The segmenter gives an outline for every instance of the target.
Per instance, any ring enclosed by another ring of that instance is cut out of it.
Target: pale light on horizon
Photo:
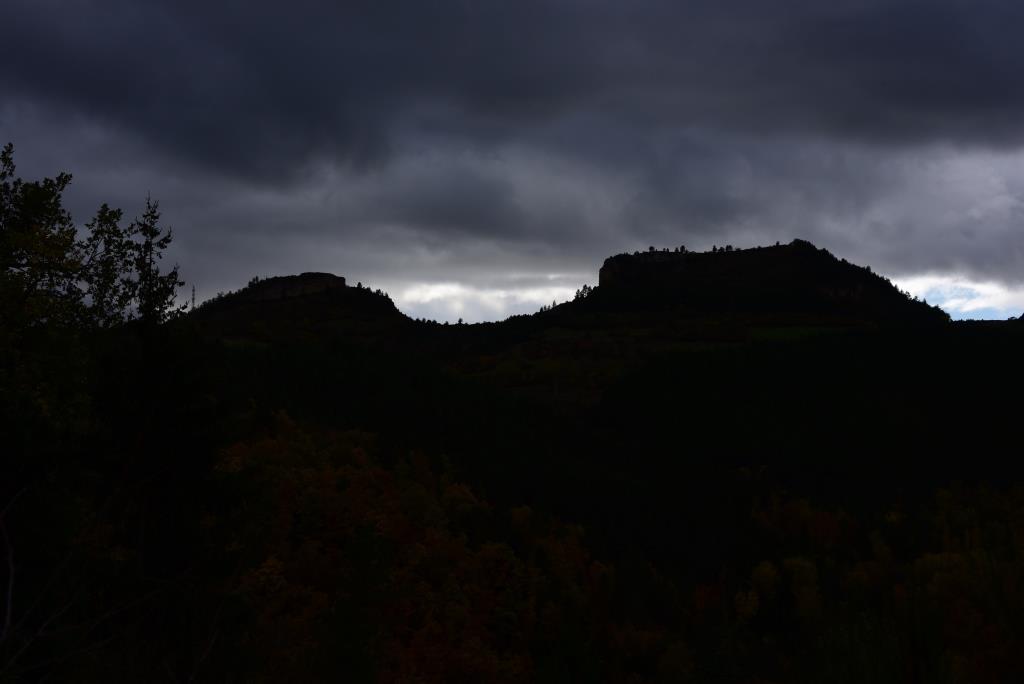
[[[923,275],[892,278],[893,283],[901,289],[943,309],[955,319],[1006,319],[1024,314],[1024,286],[1014,288],[992,281],[978,281],[959,275],[927,274]]]
[[[454,322],[460,319],[466,322],[500,321],[512,315],[535,313],[543,306],[567,301],[573,298],[576,289],[565,286],[541,286],[517,288],[481,288],[453,282],[441,283],[418,283],[395,289],[392,295],[396,305],[402,312],[413,318]]]

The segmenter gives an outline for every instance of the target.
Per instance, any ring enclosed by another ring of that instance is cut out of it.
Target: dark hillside
[[[721,314],[731,312],[770,313],[776,316],[801,313],[818,316],[827,321],[834,320],[910,325],[944,323],[949,317],[939,309],[911,299],[894,287],[887,279],[872,273],[870,269],[853,265],[803,240],[795,240],[789,244],[748,249],[727,248],[701,253],[682,251],[655,250],[611,257],[602,266],[594,305],[625,309],[673,308],[681,312]]]
[[[190,317],[196,322],[227,337],[265,340],[269,338],[287,339],[305,335],[357,333],[368,327],[382,332],[407,320],[385,293],[366,288],[348,286],[344,277],[322,273],[304,273],[300,275],[254,279],[244,289],[217,297],[202,304]]]
[[[29,682],[37,672],[59,681],[451,681],[634,682],[1011,681],[1024,640],[1024,471],[1017,453],[1023,331],[1017,322],[955,323],[876,276],[800,241],[785,246],[698,254],[657,252],[612,257],[601,270],[601,283],[570,302],[499,323],[447,325],[409,319],[383,294],[323,273],[257,280],[156,328],[127,323],[82,338],[67,377],[50,362],[53,347],[24,347],[36,373],[62,392],[43,395],[31,384],[14,398],[33,409],[34,422],[3,414],[11,439],[0,529],[16,566],[12,627],[0,644],[0,666]]]

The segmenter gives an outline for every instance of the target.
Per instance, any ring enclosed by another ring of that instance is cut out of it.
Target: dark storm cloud
[[[404,2],[149,2],[17,0],[8,6],[1,82],[8,95],[44,100],[140,133],[163,151],[215,167],[276,176],[315,156],[369,162],[387,150],[392,126],[437,104],[447,105],[445,125],[463,134],[516,136],[521,128],[576,109],[597,110],[637,125],[713,125],[745,130],[813,130],[871,140],[951,139],[993,143],[1019,139],[1024,127],[1023,51],[1017,47],[1024,6],[1013,1],[910,0],[861,0],[766,2],[755,0],[632,3],[571,0]]]
[[[496,289],[523,285],[525,274],[590,278],[606,254],[655,244],[754,244],[802,236],[894,274],[945,270],[1017,283],[1024,277],[1021,233],[1024,179],[1016,152],[1024,141],[1024,48],[1018,47],[1024,4],[1005,0],[835,0],[717,0],[621,2],[611,0],[256,2],[9,0],[3,10],[5,57],[0,63],[0,137],[15,140],[23,167],[46,174],[66,168],[75,172],[80,219],[101,200],[131,208],[152,190],[178,228],[177,255],[205,289],[235,287],[252,274],[321,268],[395,284],[447,280]]]

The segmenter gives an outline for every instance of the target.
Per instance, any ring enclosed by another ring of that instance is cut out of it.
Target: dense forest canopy
[[[10,144],[0,157],[0,640],[0,681],[125,681],[624,682],[999,682],[1019,675],[1024,636],[1024,499],[1016,393],[1022,385],[1020,322],[958,323],[878,276],[802,241],[754,249],[656,249],[608,258],[597,286],[583,285],[574,300],[496,324],[448,325],[409,319],[380,291],[320,272],[261,280],[186,310],[178,268],[161,261],[173,237],[151,198],[133,221],[106,204],[80,229],[61,203],[70,175],[31,181],[18,178]]]

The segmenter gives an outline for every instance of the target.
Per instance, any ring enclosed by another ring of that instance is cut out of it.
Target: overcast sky
[[[648,246],[750,246],[801,237],[882,273],[958,317],[1007,317],[1024,311],[1024,3],[1017,0],[501,0],[192,1],[188,0],[4,0],[2,15],[4,56],[0,63],[0,141],[14,141],[20,176],[36,177],[67,169],[76,177],[66,199],[77,220],[84,223],[102,201],[139,214],[147,192],[158,199],[176,236],[172,255],[201,297],[242,286],[251,277],[324,270],[388,290],[407,314],[435,318],[497,319],[566,297],[595,276],[605,256]]]

